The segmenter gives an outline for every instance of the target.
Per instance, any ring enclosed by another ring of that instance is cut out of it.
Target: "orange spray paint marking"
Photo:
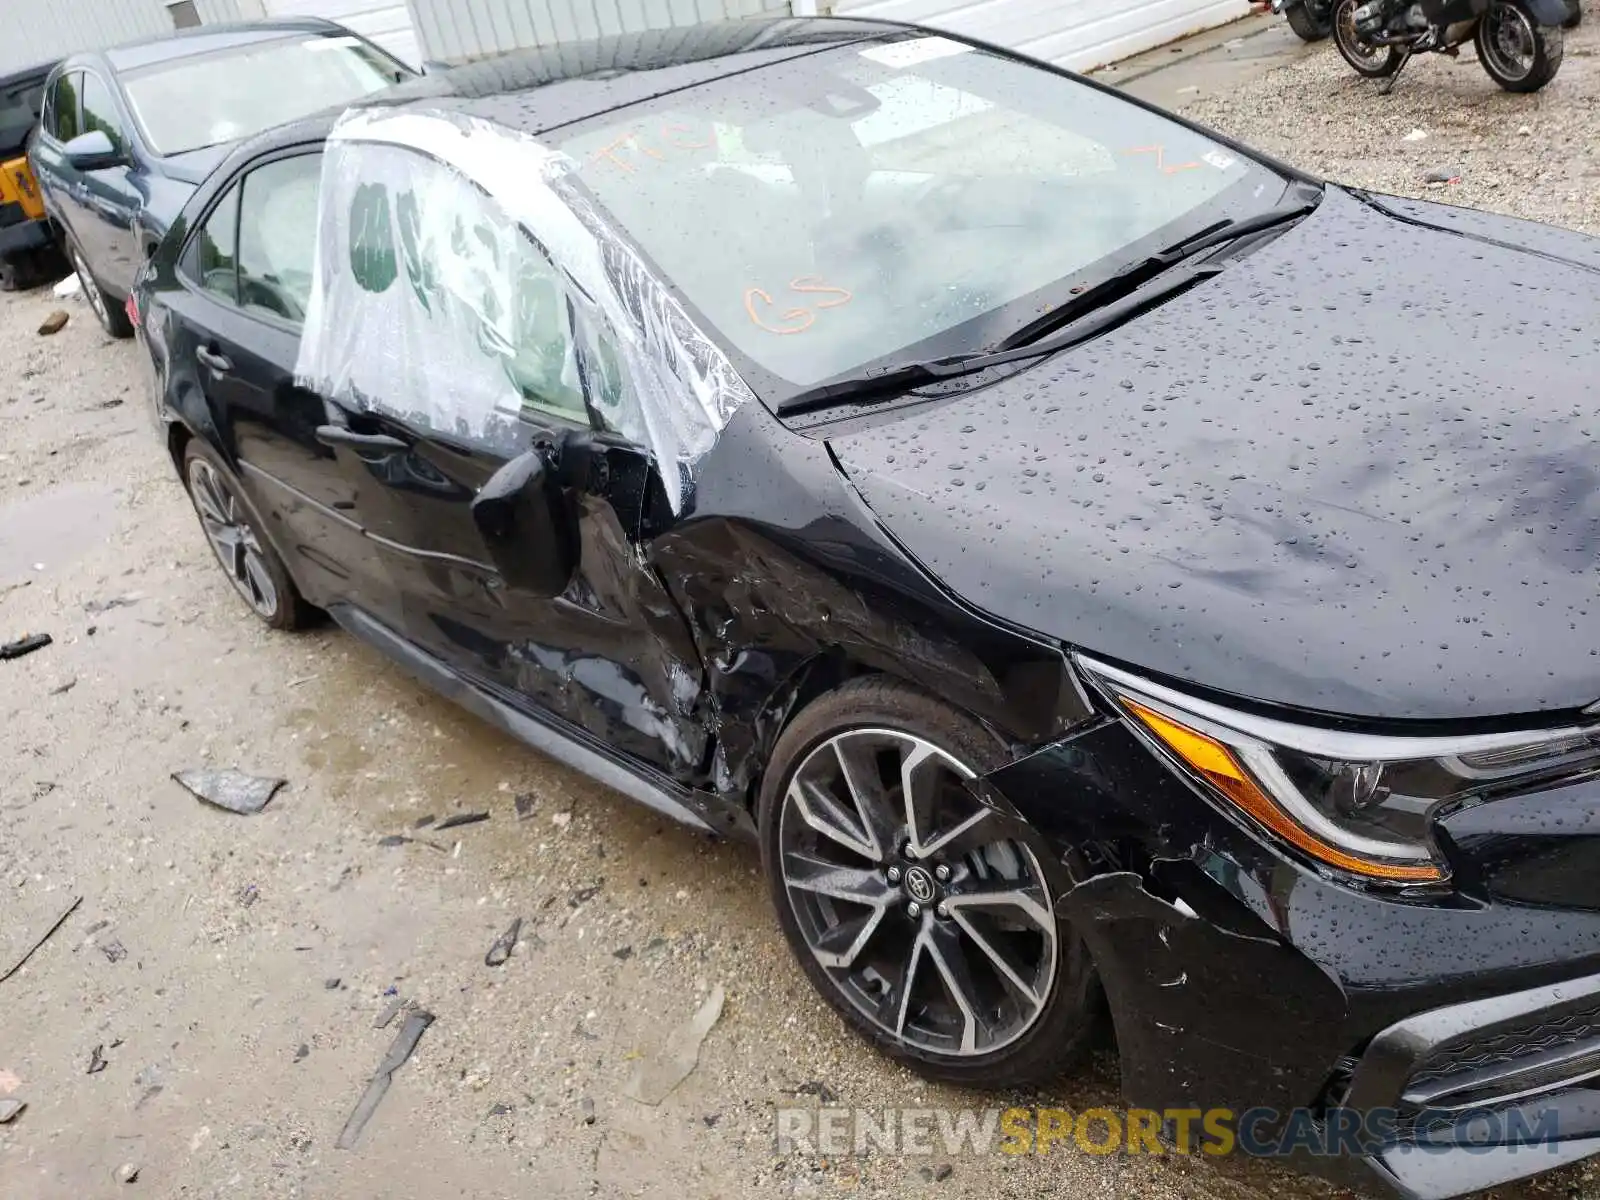
[[[804,323],[780,327],[768,324],[756,310],[757,299],[770,309],[774,302],[770,294],[761,288],[750,288],[744,294],[744,305],[750,320],[758,327],[770,333],[781,335],[791,335],[800,333],[810,328],[815,321],[815,314],[804,308],[796,307],[785,310],[781,315],[781,319],[791,322],[800,321]]]
[[[1198,168],[1201,164],[1196,161],[1170,166],[1166,165],[1165,161],[1164,146],[1158,145],[1125,150],[1123,154],[1154,154],[1157,168],[1167,175],[1172,175],[1185,171]]]

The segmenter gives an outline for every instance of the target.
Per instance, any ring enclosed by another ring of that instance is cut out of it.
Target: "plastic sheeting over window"
[[[646,449],[660,470],[673,511],[681,511],[694,467],[750,392],[723,354],[566,178],[576,164],[525,135],[453,112],[372,109],[347,112],[330,135],[323,161],[315,271],[297,369],[298,382],[349,409],[382,413],[452,435],[501,443],[526,406],[566,411],[582,421],[585,380],[589,408],[604,425]]]

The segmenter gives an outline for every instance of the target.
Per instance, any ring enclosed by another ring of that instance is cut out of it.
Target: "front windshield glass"
[[[1268,207],[1281,197],[1282,177],[1178,124],[1079,82],[944,38],[922,37],[829,50],[609,113],[559,144],[578,164],[580,180],[731,345],[766,372],[804,387],[932,340],[939,354],[979,350],[1027,321],[1027,304],[1067,299],[1066,290],[1220,220]]]
[[[314,35],[274,40],[217,53],[181,59],[124,75],[124,90],[147,143],[155,153],[166,156],[242,139],[324,109],[345,105],[410,75],[409,71],[355,37]]]

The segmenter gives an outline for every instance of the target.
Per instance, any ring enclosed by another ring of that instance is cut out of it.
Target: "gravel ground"
[[[54,338],[35,331],[57,302],[42,291],[0,300],[0,635],[48,631],[56,642],[0,672],[0,969],[5,969],[80,895],[83,903],[21,973],[0,984],[0,1094],[29,1104],[0,1134],[0,1198],[26,1200],[144,1194],[165,1197],[696,1196],[1086,1196],[1266,1200],[1340,1193],[1260,1164],[1130,1156],[969,1157],[945,1159],[887,1154],[833,1161],[774,1154],[773,1105],[831,1098],[864,1107],[1116,1103],[1115,1063],[1107,1056],[1045,1096],[993,1097],[929,1086],[871,1054],[811,994],[770,919],[752,851],[703,841],[501,738],[333,629],[290,638],[260,630],[217,572],[148,419],[136,347],[105,339],[80,301]],[[1562,78],[1539,98],[1501,96],[1473,63],[1419,62],[1388,100],[1355,79],[1330,49],[1223,99],[1197,98],[1192,113],[1304,166],[1374,187],[1447,198],[1600,231],[1583,146],[1596,143],[1594,33],[1575,36]],[[656,1108],[623,1097],[628,1077],[718,984],[728,1001],[688,1080]],[[391,992],[437,1015],[353,1151],[333,1143],[395,1032],[372,1028]],[[290,783],[259,816],[242,817],[201,806],[168,777],[202,763],[283,775]],[[1571,1171],[1500,1193],[1507,1200],[1550,1200],[1600,1194],[1596,1175]],[[488,946],[518,916],[523,939],[504,967],[484,966]],[[488,810],[491,820],[436,834],[417,823],[459,811]],[[1428,190],[1421,173],[1446,163],[1463,168],[1461,184]]]

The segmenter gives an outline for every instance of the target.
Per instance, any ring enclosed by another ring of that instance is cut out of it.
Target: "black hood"
[[[1357,717],[1436,720],[1579,708],[1600,697],[1600,347],[1594,316],[1600,295],[1600,239],[1433,204],[1356,196],[1332,187],[1313,216],[1202,285],[1121,329],[997,384],[830,438],[845,472],[892,534],[954,593],[994,616],[1137,667],[1244,697]]]

